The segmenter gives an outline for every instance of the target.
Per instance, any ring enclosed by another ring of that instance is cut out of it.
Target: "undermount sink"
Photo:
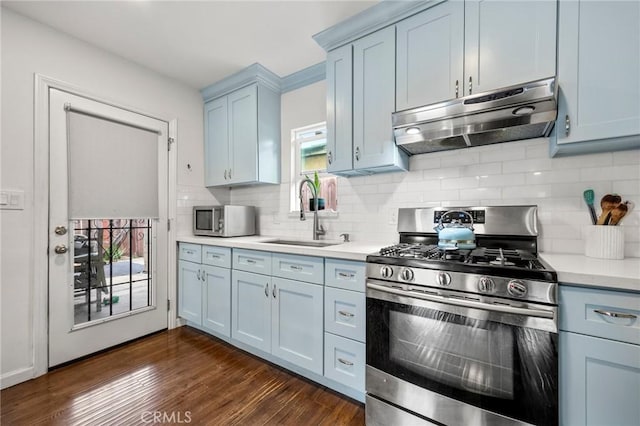
[[[292,245],[312,247],[324,247],[336,245],[341,244],[340,242],[332,242],[313,240],[294,240],[278,239],[272,240],[264,241],[264,243],[275,244]]]

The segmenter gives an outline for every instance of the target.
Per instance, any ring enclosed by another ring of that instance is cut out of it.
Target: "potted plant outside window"
[[[317,210],[325,210],[325,199],[320,197],[321,194],[320,189],[320,179],[317,172],[315,170],[314,175],[313,182],[317,199]],[[316,199],[310,197],[309,202],[309,210],[314,212],[316,204]],[[308,178],[307,174],[304,176]]]

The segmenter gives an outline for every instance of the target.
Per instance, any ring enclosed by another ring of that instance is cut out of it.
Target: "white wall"
[[[202,101],[199,92],[144,68],[2,8],[1,26],[2,137],[0,186],[4,189],[20,189],[25,191],[25,209],[20,211],[0,211],[1,259],[0,369],[4,383],[10,383],[17,377],[27,377],[32,370],[34,349],[32,323],[33,271],[32,266],[37,256],[45,256],[46,247],[33,247],[34,212],[47,209],[47,205],[34,205],[34,72],[74,85],[107,100],[166,119],[178,118],[178,193],[181,198],[209,204],[228,201],[228,191],[221,191],[215,196],[203,187],[203,144]],[[178,215],[179,227],[188,227],[191,223],[184,225],[185,215]],[[185,166],[190,163],[192,172]]]
[[[320,218],[328,232],[327,239],[337,239],[340,233],[349,233],[352,240],[392,243],[397,241],[395,215],[399,207],[534,204],[539,206],[540,235],[539,242],[542,251],[583,254],[584,250],[583,230],[591,220],[581,196],[588,187],[595,190],[597,201],[606,193],[615,192],[639,204],[639,208],[623,221],[625,232],[626,256],[640,258],[640,150],[635,150],[551,159],[548,155],[548,138],[537,139],[414,156],[410,160],[410,172],[381,174],[363,177],[338,178],[338,217]],[[296,214],[288,214],[290,207],[290,129],[325,120],[325,87],[323,82],[282,95],[282,129],[283,177],[281,185],[232,189],[231,196],[232,203],[257,205],[260,211],[260,232],[265,235],[312,238],[312,221],[300,222]]]

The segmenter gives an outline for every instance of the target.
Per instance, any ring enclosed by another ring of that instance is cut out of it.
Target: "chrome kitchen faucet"
[[[309,179],[310,178],[306,178],[301,181],[299,188],[300,210],[300,220],[302,221],[306,220],[304,209],[302,190],[305,183],[307,183],[312,193],[314,201],[314,211],[313,234],[313,240],[319,240],[319,236],[324,235],[326,232],[322,225],[319,225],[318,220],[318,208],[317,193],[314,182]]]

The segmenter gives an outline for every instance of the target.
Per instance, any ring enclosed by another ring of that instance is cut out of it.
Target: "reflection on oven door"
[[[508,326],[500,324],[467,319],[464,324],[450,322],[448,318],[431,319],[396,311],[390,311],[389,325],[390,339],[390,356],[391,360],[420,375],[439,383],[478,394],[497,398],[514,399],[513,366],[513,334]],[[440,313],[446,317],[452,314]]]

